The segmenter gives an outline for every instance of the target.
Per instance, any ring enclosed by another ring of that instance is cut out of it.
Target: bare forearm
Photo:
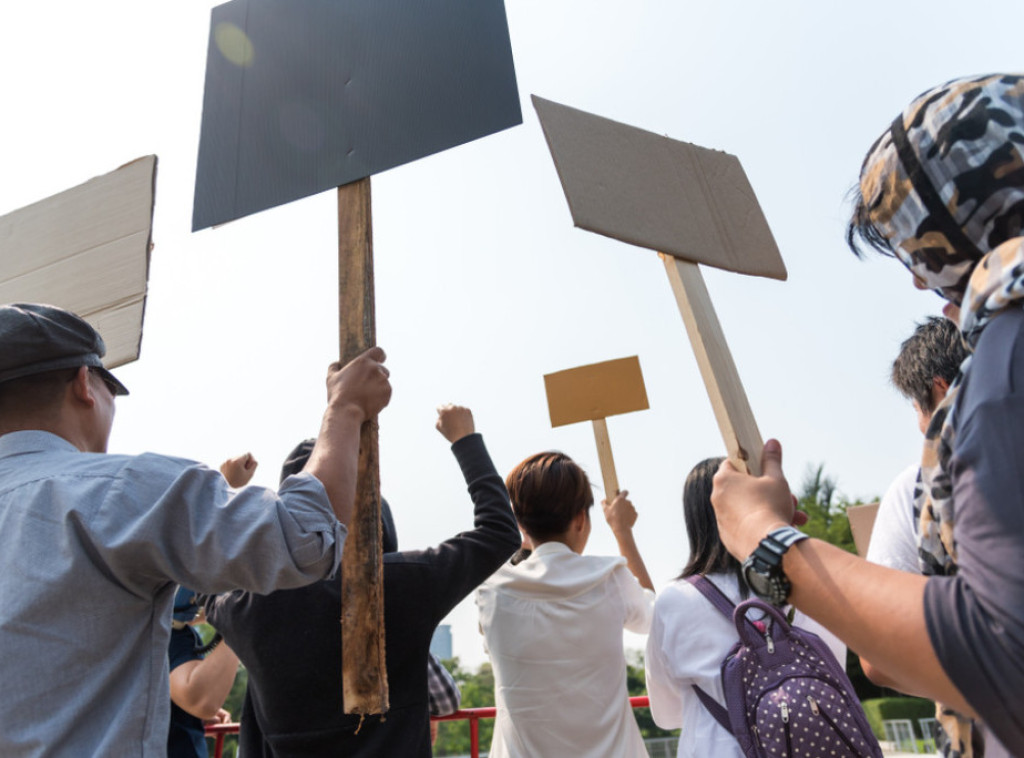
[[[329,408],[325,413],[321,429],[313,450],[304,470],[314,476],[323,484],[335,514],[340,522],[347,525],[351,518],[356,492],[360,432],[362,417],[356,408]]]
[[[879,566],[818,540],[805,540],[793,546],[785,555],[783,567],[794,588],[789,598],[795,606],[833,632],[847,645],[872,663],[896,689],[942,701],[962,713],[971,714],[972,710],[947,676],[936,656],[928,635],[924,613],[924,588],[927,581],[925,577]]]
[[[209,719],[214,717],[223,705],[232,687],[239,664],[238,658],[226,644],[221,643],[202,660],[192,661],[176,668],[171,673],[171,700],[184,710],[201,719]]]
[[[627,559],[627,567],[636,578],[642,587],[654,591],[654,586],[638,548],[633,537],[632,530],[627,530],[623,533],[615,535],[619,549],[620,555]]]

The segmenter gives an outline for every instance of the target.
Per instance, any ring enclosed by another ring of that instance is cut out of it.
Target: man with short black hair
[[[945,317],[931,317],[917,326],[912,335],[903,342],[892,367],[891,380],[898,390],[913,403],[921,433],[925,434],[934,411],[942,400],[968,354],[956,325]],[[920,469],[920,461],[916,461],[901,472],[888,488],[880,503],[866,558],[873,563],[919,574],[916,523],[920,516],[914,512],[914,492]],[[868,676],[878,684],[888,684],[888,680],[879,680],[877,671],[868,671]]]
[[[46,304],[0,305],[0,648],[3,652],[0,697],[0,754],[7,758],[30,756],[166,756],[169,712],[167,651],[172,602],[177,583],[208,593],[243,587],[259,592],[305,585],[336,572],[354,499],[360,425],[387,405],[391,393],[383,351],[375,347],[344,367],[328,368],[328,403],[316,447],[304,472],[285,481],[279,492],[253,487],[232,494],[220,473],[190,461],[151,454],[105,455],[113,420],[115,397],[128,391],[101,363],[106,348],[98,332],[75,314]]]

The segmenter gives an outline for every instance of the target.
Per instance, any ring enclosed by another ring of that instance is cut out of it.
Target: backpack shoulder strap
[[[687,577],[684,579],[692,585],[717,609],[730,620],[732,620],[735,606],[723,592],[712,582],[704,576],[698,574]]]
[[[735,736],[735,734],[730,723],[728,710],[698,686],[694,684],[691,686],[701,703],[706,709],[724,729]]]

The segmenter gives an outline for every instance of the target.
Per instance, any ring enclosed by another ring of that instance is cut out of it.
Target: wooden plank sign
[[[533,100],[576,226],[632,244],[660,251],[730,458],[741,469],[759,475],[762,440],[697,263],[701,263],[739,273],[785,280],[786,269],[763,214],[738,159],[729,154],[678,141],[533,96]]]
[[[152,155],[137,159],[109,173],[0,217],[0,303],[35,302],[59,306],[78,314],[100,332],[108,349],[103,364],[109,369],[136,360],[139,356],[147,291],[157,158]]]
[[[634,356],[626,358],[587,365],[550,374],[544,376],[550,416],[553,427],[590,420],[593,424],[606,497],[610,500],[619,492],[618,482],[605,418],[615,415],[648,409],[649,405],[638,357]]]

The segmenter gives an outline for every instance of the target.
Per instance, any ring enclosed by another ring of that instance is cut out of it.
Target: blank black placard
[[[522,123],[507,22],[502,0],[233,0],[212,10],[212,17],[193,212],[193,231],[219,224],[347,183]]]

